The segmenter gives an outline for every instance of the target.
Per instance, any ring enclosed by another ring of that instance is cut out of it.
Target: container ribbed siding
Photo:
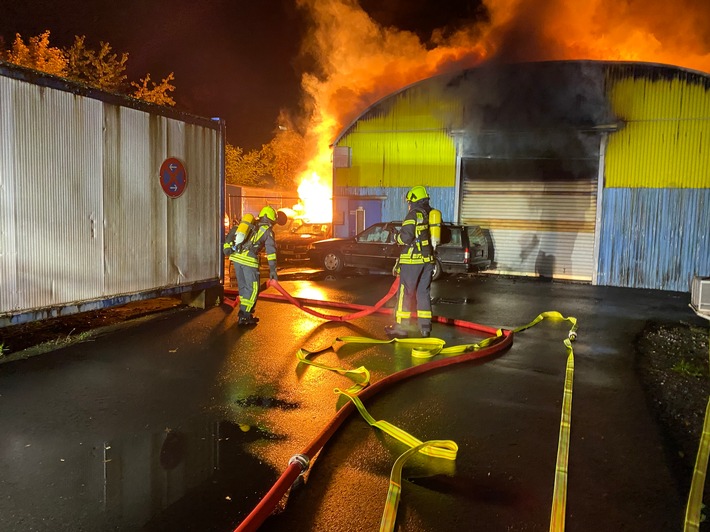
[[[492,272],[581,280],[610,285],[682,291],[689,291],[689,276],[710,276],[707,217],[710,169],[710,75],[668,65],[627,62],[581,61],[557,61],[480,67],[424,80],[380,100],[341,132],[334,145],[350,148],[350,167],[334,169],[334,192],[350,198],[334,202],[344,224],[360,196],[370,218],[399,218],[401,193],[413,185],[424,184],[433,188],[446,220],[483,226],[489,238],[493,257]]]
[[[134,100],[74,86],[62,80],[3,66],[0,70],[0,284],[0,315],[5,322],[21,315],[21,321],[136,300],[140,294],[180,293],[176,288],[219,283],[220,267],[222,165],[220,122],[173,112],[160,113],[160,107],[137,104]],[[170,199],[162,189],[159,176],[161,164],[170,156],[179,159],[187,170],[187,185],[182,195]]]

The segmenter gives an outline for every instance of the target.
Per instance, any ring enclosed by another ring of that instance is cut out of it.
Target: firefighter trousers
[[[259,292],[259,288],[260,274],[259,269],[236,262],[234,262],[238,287],[240,303],[240,308],[243,312],[251,314],[255,308]]]
[[[416,305],[419,327],[422,332],[431,332],[431,324],[432,312],[430,292],[434,263],[424,263],[422,264],[400,264],[400,288],[398,294],[398,300],[395,315],[397,324],[410,319],[412,311]]]

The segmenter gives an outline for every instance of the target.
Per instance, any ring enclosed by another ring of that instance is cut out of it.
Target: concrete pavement
[[[229,530],[249,512],[294,455],[302,450],[322,429],[337,409],[333,389],[350,384],[344,377],[295,363],[297,349],[327,346],[339,335],[380,336],[389,318],[377,314],[349,323],[326,323],[287,304],[261,300],[256,311],[262,322],[254,329],[237,329],[230,307],[173,312],[46,355],[1,365],[0,369],[0,530]],[[580,284],[480,276],[468,279],[452,277],[433,283],[434,313],[509,329],[529,322],[542,311],[555,310],[580,320],[576,344],[566,530],[681,530],[687,486],[680,486],[666,457],[660,430],[651,415],[634,368],[633,339],[649,320],[706,324],[688,308],[689,294],[587,286]],[[458,460],[446,470],[434,470],[426,460],[407,468],[397,524],[405,530],[548,530],[565,366],[566,324],[545,322],[517,335],[511,349],[493,360],[436,371],[391,388],[367,404],[374,417],[392,422],[422,439],[453,439],[459,446]],[[292,492],[284,512],[267,520],[263,530],[372,530],[378,528],[392,463],[404,448],[352,415],[315,461],[304,486]],[[372,305],[393,282],[390,276],[289,279],[282,275],[282,285],[297,296]],[[416,363],[406,348],[390,345],[350,347],[320,356],[320,361],[346,367],[367,366],[375,380]],[[464,330],[436,324],[433,332],[451,345],[479,340]]]

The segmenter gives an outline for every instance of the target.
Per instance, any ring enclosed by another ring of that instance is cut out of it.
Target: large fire
[[[309,101],[309,132],[307,137],[316,156],[302,175],[303,189],[313,190],[315,180],[322,195],[315,205],[332,205],[332,166],[330,162],[330,144],[342,128],[380,98],[414,82],[448,71],[473,67],[494,58],[504,62],[579,59],[657,62],[710,72],[710,3],[697,0],[679,0],[675,3],[660,0],[481,0],[488,13],[487,20],[450,32],[435,29],[429,43],[422,43],[414,33],[377,25],[355,0],[298,0],[299,5],[307,10],[313,22],[304,47],[316,58],[321,69],[319,75],[305,74],[301,83]],[[407,2],[401,2],[402,9],[407,9]]]

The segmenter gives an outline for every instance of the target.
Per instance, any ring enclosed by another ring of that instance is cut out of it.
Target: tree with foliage
[[[131,85],[136,89],[133,94],[133,97],[139,99],[160,105],[167,106],[174,106],[175,102],[169,93],[175,90],[175,87],[169,82],[174,80],[174,73],[171,72],[168,77],[163,79],[159,85],[151,81],[149,72],[139,83],[131,82]],[[153,85],[149,87],[149,82]]]
[[[225,181],[230,184],[246,186],[261,187],[270,186],[268,175],[267,161],[265,157],[264,148],[260,150],[251,150],[245,153],[241,147],[236,147],[227,143],[225,149]]]
[[[305,160],[305,140],[303,136],[291,128],[282,127],[278,129],[273,139],[263,147],[269,172],[273,176],[275,187],[284,190],[297,190],[296,178],[303,171]]]
[[[124,52],[119,59],[116,53],[112,53],[111,47],[108,43],[100,42],[100,50],[94,50],[87,48],[85,44],[85,36],[76,36],[73,45],[64,51],[67,62],[66,76],[109,92],[120,92],[124,89],[127,77],[125,73],[128,54]]]
[[[61,49],[49,45],[50,30],[47,30],[41,34],[30,38],[26,45],[19,33],[16,36],[11,49],[7,53],[7,61],[25,67],[30,68],[58,76],[66,76],[67,61]]]
[[[4,42],[0,36],[0,59],[25,67],[86,83],[91,86],[105,91],[125,94],[128,88],[125,74],[128,53],[117,54],[113,52],[110,44],[101,42],[98,50],[89,49],[85,43],[85,36],[76,36],[73,45],[65,50],[49,46],[50,31],[46,30],[43,34],[30,38],[27,45],[18,33],[12,47],[7,51]],[[174,92],[174,73],[170,73],[160,84],[155,84],[148,73],[139,83],[133,82],[129,85],[134,88],[133,97],[163,106],[174,106],[175,102],[170,93]]]

